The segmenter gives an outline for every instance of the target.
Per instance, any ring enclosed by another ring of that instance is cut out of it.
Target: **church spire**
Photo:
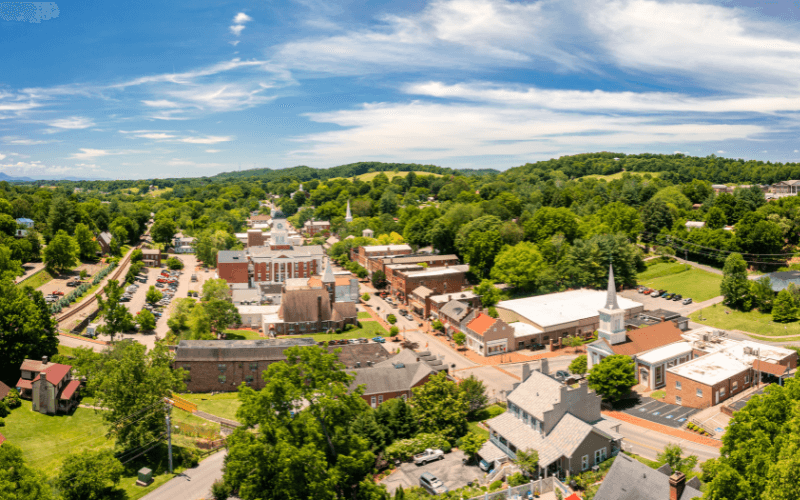
[[[330,259],[328,259],[326,268],[322,278],[322,282],[326,284],[329,283],[335,283],[335,276],[334,276],[331,264]]]
[[[613,266],[611,263],[609,266],[608,284],[607,287],[607,297],[605,307],[606,310],[616,310],[620,309],[617,300],[617,294],[613,271]]]
[[[353,218],[351,212],[349,200],[348,198],[347,205],[345,221],[349,223],[352,222]]]

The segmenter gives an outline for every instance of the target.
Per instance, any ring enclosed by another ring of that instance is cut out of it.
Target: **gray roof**
[[[456,300],[452,300],[440,308],[439,313],[455,320],[460,323],[467,315],[471,306],[462,302]]]
[[[247,263],[246,254],[244,251],[234,250],[224,250],[218,252],[217,259],[217,263]]]
[[[615,460],[604,480],[594,497],[595,500],[670,500],[670,493],[669,476],[650,467],[620,452]],[[702,497],[702,492],[687,484],[679,500],[690,500],[696,497]]]
[[[560,402],[562,384],[547,375],[537,371],[533,371],[527,380],[522,383],[507,396],[507,400],[541,421],[544,421],[544,413],[552,409],[555,403]]]
[[[244,301],[261,301],[261,292],[259,289],[251,288],[246,289],[232,289],[232,303],[240,303]]]
[[[545,462],[549,461],[551,462],[562,456],[571,457],[589,434],[593,432],[600,432],[592,426],[581,420],[567,412],[561,419],[554,429],[547,435],[546,439],[553,449],[558,450],[558,456],[552,457],[545,457]]]
[[[426,377],[434,372],[426,363],[420,362],[407,364],[400,362],[391,363],[391,359],[373,367],[355,369],[355,378],[350,388],[365,385],[364,395],[408,391]]]
[[[98,240],[101,240],[107,244],[110,244],[111,240],[113,239],[113,235],[111,233],[107,232],[101,232],[99,236],[98,235]]]
[[[367,361],[372,361],[376,366],[380,363],[386,361],[390,357],[389,353],[381,344],[375,343],[369,343],[365,344],[351,344],[340,346],[328,346],[328,352],[338,352],[339,361],[344,364],[346,368],[351,369],[355,367],[357,362],[363,367],[367,365]]]
[[[800,284],[800,271],[784,271],[780,272],[775,272],[764,275],[769,278],[772,290],[775,292],[779,292],[788,287],[792,282],[796,285]]]
[[[329,295],[326,289],[316,288],[318,289],[296,289],[286,290],[282,295],[280,308],[278,315],[287,323],[326,321],[332,320],[332,312]]]
[[[487,462],[492,462],[496,460],[507,458],[506,454],[489,440],[487,440],[477,454]]]
[[[317,343],[311,338],[282,338],[280,339],[236,340],[180,340],[176,353],[175,362],[192,361],[249,361],[272,360],[277,361],[286,359],[283,352],[288,347],[313,345]]]
[[[403,349],[402,351],[388,360],[383,362],[383,366],[391,366],[392,363],[398,363],[411,364],[419,362],[422,362],[428,365],[433,371],[437,372],[448,369],[446,365],[434,355],[427,351],[416,352],[410,349]]]
[[[424,286],[420,286],[416,288],[410,293],[419,297],[425,298],[429,296],[434,293],[433,290],[430,289]]]

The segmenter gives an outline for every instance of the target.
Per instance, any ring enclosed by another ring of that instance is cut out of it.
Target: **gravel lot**
[[[461,460],[467,456],[461,450],[455,450],[450,453],[446,454],[445,458],[422,466],[418,466],[412,463],[405,463],[400,466],[397,471],[388,476],[382,483],[386,485],[388,492],[393,493],[399,485],[405,489],[412,486],[419,486],[419,479],[424,472],[430,472],[437,477],[451,490],[465,486],[469,481],[473,481],[484,476],[484,472],[476,466],[468,466],[463,464]]]

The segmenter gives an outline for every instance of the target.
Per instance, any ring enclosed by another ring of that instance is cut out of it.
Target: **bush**
[[[345,331],[351,331],[356,329],[357,328],[355,325],[349,324],[345,326]]]
[[[507,478],[508,484],[513,487],[528,483],[529,481],[522,473],[518,472]]]
[[[431,325],[433,329],[443,331],[444,329],[444,325],[438,320],[434,320],[431,324]]]
[[[370,294],[368,293],[364,293],[361,297],[362,301],[366,302],[370,300]]]
[[[9,409],[15,409],[21,406],[21,400],[19,394],[16,389],[10,389],[9,393],[6,396],[3,401]]]
[[[389,324],[394,325],[397,321],[397,319],[395,315],[393,314],[389,314],[386,319]]]
[[[489,485],[489,492],[497,491],[498,490],[502,488],[503,481],[502,480],[498,480],[496,481],[495,481]]]
[[[174,257],[170,257],[166,262],[167,267],[172,270],[180,270],[184,268],[184,265],[182,261]]]
[[[389,331],[390,335],[393,336],[397,336],[399,333],[399,328],[395,326],[392,326]]]
[[[10,414],[10,411],[8,407],[4,402],[0,401],[0,418],[4,418]]]
[[[212,495],[215,500],[227,500],[230,494],[230,489],[223,481],[220,480],[213,482],[211,490]]]
[[[424,433],[408,439],[397,440],[386,448],[384,456],[387,460],[392,461],[396,460],[407,461],[414,455],[422,452],[428,448],[437,448],[442,450],[447,454],[451,449],[451,444],[444,438],[432,433]]]
[[[5,422],[3,418],[0,418],[0,427],[4,427],[5,426]]]

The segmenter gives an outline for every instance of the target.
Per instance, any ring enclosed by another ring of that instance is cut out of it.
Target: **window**
[[[749,383],[749,375],[745,375],[744,382],[745,384]]]
[[[681,397],[677,396],[676,396],[675,400],[675,404],[677,405],[681,405],[682,403]]]
[[[602,462],[606,459],[607,453],[606,447],[601,449],[596,451],[595,450],[594,457],[595,464],[598,464]]]
[[[227,365],[225,364],[220,364],[219,363],[218,368],[220,372],[225,372],[227,368]]]
[[[256,371],[258,368],[258,363],[256,362],[253,362],[249,363],[249,369],[252,371]]]
[[[379,395],[378,398],[378,404],[381,404],[383,401],[383,395]]]
[[[680,381],[676,381],[675,385],[677,390],[681,390],[682,389],[681,384],[681,382]]]
[[[702,389],[698,388],[697,390],[696,388],[696,395],[698,398],[702,398],[703,396],[703,394]]]
[[[719,395],[720,397],[724,397],[726,393],[726,389],[725,387],[721,387],[719,391]]]
[[[226,381],[226,376],[224,375],[219,375],[218,378],[218,382],[221,383],[225,383]]]
[[[581,469],[582,471],[586,471],[589,467],[589,455],[583,455],[581,459]]]
[[[737,390],[738,388],[738,381],[734,381],[732,384],[732,392]]]
[[[249,375],[245,377],[245,381],[248,386],[251,385],[254,379],[255,378],[251,375]]]
[[[513,444],[509,443],[509,448],[512,453],[516,453],[517,451],[517,449]]]

